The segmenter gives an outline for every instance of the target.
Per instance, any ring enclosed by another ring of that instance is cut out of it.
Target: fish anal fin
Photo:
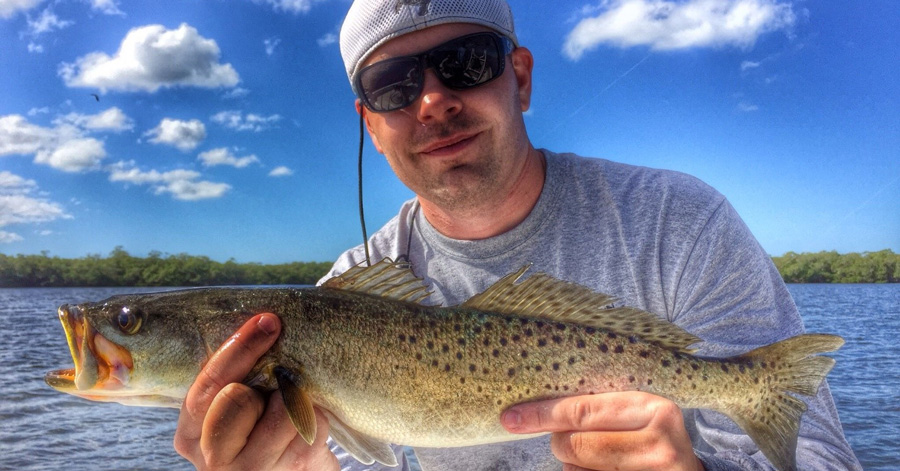
[[[290,419],[302,438],[310,445],[314,442],[317,430],[316,420],[312,402],[303,386],[301,378],[285,367],[275,367],[274,372]]]
[[[369,266],[356,265],[342,274],[332,278],[323,283],[322,287],[365,293],[391,299],[420,303],[430,294],[422,279],[415,276],[408,264],[395,262],[387,257],[376,264]]]
[[[356,459],[366,465],[370,465],[377,461],[386,466],[394,467],[398,465],[396,456],[389,444],[364,434],[348,426],[328,411],[323,411],[328,418],[331,438],[346,451]]]
[[[461,307],[512,315],[543,318],[556,321],[572,323],[629,336],[633,335],[646,341],[687,353],[695,351],[687,347],[702,340],[673,324],[649,312],[630,307],[611,307],[617,300],[610,296],[577,284],[556,279],[547,274],[539,273],[517,283],[529,266],[525,266],[518,271],[502,278],[483,292],[474,296],[465,302]]]

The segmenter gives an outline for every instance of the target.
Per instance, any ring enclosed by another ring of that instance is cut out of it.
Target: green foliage
[[[52,287],[121,286],[191,286],[313,284],[326,274],[332,264],[328,262],[297,262],[277,265],[239,264],[232,260],[220,263],[203,256],[193,256],[185,254],[164,255],[156,251],[150,252],[146,258],[133,257],[121,247],[117,247],[105,258],[95,254],[74,260],[51,257],[45,252],[40,255],[0,255],[0,287]],[[800,253],[790,252],[772,259],[786,283],[900,283],[900,255],[888,250],[872,252],[840,254],[836,252]]]
[[[900,256],[888,249],[875,252],[839,254],[836,251],[798,254],[791,251],[779,257],[773,257],[773,261],[785,281],[789,283],[895,283],[900,282]]]
[[[232,260],[222,263],[211,260],[207,257],[182,254],[164,256],[159,252],[153,251],[145,258],[133,257],[120,247],[116,247],[106,259],[96,254],[74,260],[50,256],[45,252],[40,255],[24,255],[8,256],[0,253],[0,287],[86,287],[109,286],[186,286],[314,284],[331,268],[331,262],[299,262],[275,265],[239,264]]]

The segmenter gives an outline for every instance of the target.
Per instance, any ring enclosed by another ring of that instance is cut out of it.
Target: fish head
[[[74,368],[52,371],[45,376],[45,381],[56,390],[94,401],[113,402],[129,405],[163,407],[180,407],[184,397],[211,352],[189,307],[182,303],[160,302],[151,295],[125,295],[113,297],[101,302],[59,306],[58,313],[74,363]]]

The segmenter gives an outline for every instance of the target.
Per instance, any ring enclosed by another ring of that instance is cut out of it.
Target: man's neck
[[[519,175],[505,198],[498,202],[487,202],[483,205],[462,210],[455,210],[442,208],[419,196],[419,202],[425,217],[436,230],[447,237],[460,240],[480,240],[500,235],[514,228],[528,216],[540,197],[546,172],[546,163],[544,154],[531,147]]]

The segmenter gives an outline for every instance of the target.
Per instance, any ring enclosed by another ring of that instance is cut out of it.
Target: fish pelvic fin
[[[366,465],[370,465],[377,461],[385,466],[394,467],[398,466],[398,462],[394,453],[389,444],[364,434],[346,425],[329,411],[323,411],[328,418],[330,427],[330,436],[341,447],[357,460]]]
[[[796,471],[796,452],[801,415],[808,409],[805,402],[787,393],[794,393],[813,397],[836,362],[833,358],[814,355],[837,350],[845,343],[841,337],[827,334],[804,334],[750,351],[732,359],[744,363],[752,362],[755,367],[765,367],[770,372],[769,381],[762,381],[762,398],[751,404],[741,404],[730,411],[725,411],[753,440],[778,471]]]
[[[408,263],[395,262],[389,258],[384,258],[379,262],[370,266],[357,265],[338,276],[331,278],[322,284],[323,287],[365,293],[396,300],[420,303],[431,294],[422,279],[415,276]]]
[[[647,342],[652,343],[684,353],[691,353],[696,350],[689,346],[702,340],[679,327],[649,312],[631,307],[614,307],[615,298],[574,283],[563,281],[543,273],[538,273],[518,282],[530,266],[526,266],[502,278],[487,289],[463,303],[462,307],[505,314],[543,318],[550,320],[578,324],[628,336],[636,336]]]
[[[274,373],[286,407],[290,420],[307,444],[312,445],[316,437],[317,429],[315,414],[312,402],[309,396],[302,386],[302,379],[285,367],[274,367]]]

